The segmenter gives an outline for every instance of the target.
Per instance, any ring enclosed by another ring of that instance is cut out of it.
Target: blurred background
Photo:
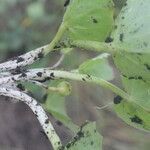
[[[61,21],[65,10],[64,5],[65,0],[0,0],[0,63],[12,57],[17,56],[33,49],[49,43],[55,34]],[[114,94],[104,89],[97,86],[89,85],[77,82],[71,82],[73,87],[72,94],[66,98],[65,106],[68,114],[77,125],[80,125],[87,120],[97,121],[97,126],[104,138],[103,145],[104,150],[150,150],[150,134],[134,129],[126,124],[113,112],[111,106],[102,110],[95,110],[95,105],[100,107],[106,105],[113,100]],[[37,120],[28,107],[22,103],[14,103],[9,101],[8,98],[0,97],[0,150],[49,150],[50,145],[44,134]],[[68,70],[77,68],[80,63],[89,58],[93,58],[98,53],[76,50],[67,55],[59,68],[64,68]],[[41,61],[34,64],[30,67],[52,66],[60,58],[60,52],[51,54]],[[49,115],[64,143],[70,140],[72,133],[64,126],[59,126],[56,120],[50,115]],[[26,85],[31,91],[32,96],[39,100],[40,102],[44,103],[44,91],[41,89],[32,85]],[[114,0],[116,9],[116,16],[126,0]],[[116,79],[112,82],[119,85],[119,77],[114,67]],[[109,62],[113,65],[111,58]]]

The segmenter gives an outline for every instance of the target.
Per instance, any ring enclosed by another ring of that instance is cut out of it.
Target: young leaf
[[[126,51],[131,52],[150,53],[150,40],[149,42],[150,36],[150,20],[149,22],[150,16],[149,17],[150,9],[150,1],[148,0],[136,0],[138,1],[132,0],[127,0],[126,4],[121,11],[121,12],[116,20],[116,28],[113,33],[112,36],[114,39],[113,44],[117,47],[125,50]]]
[[[74,132],[76,132],[78,128],[78,126],[73,123],[68,115],[67,116],[65,101],[65,97],[60,94],[56,93],[51,93],[53,92],[49,93],[45,103],[44,106],[46,110],[50,113],[57,119],[63,123],[63,124]],[[55,84],[59,82],[56,81],[55,83],[55,80],[53,85],[57,85]]]
[[[71,0],[69,5],[64,16],[63,22],[66,26],[67,27],[67,31],[65,36],[69,37],[69,39],[74,40],[81,40],[104,41],[112,29],[113,23],[113,4],[112,0]]]
[[[100,55],[97,57],[96,58],[85,61],[84,63],[80,65],[79,70],[80,73],[92,75],[96,77],[98,77],[102,78],[106,80],[112,80],[114,76],[112,67],[110,65],[108,61],[108,58],[109,54],[105,53],[101,55]]]
[[[102,136],[100,135],[96,129],[96,124],[94,123],[89,123],[87,124],[82,127],[81,128],[77,134],[71,142],[67,144],[66,149],[69,150],[102,150]]]

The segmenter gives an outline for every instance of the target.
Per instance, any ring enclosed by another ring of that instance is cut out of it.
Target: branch
[[[0,95],[6,96],[17,99],[23,102],[28,105],[36,116],[40,123],[44,131],[48,138],[51,142],[54,149],[57,150],[58,150],[61,145],[61,143],[60,139],[55,131],[55,130],[49,120],[48,117],[40,104],[37,103],[37,101],[26,94],[18,91],[7,88],[0,88]]]
[[[44,55],[44,51],[48,46],[49,45],[44,45],[46,46],[43,46],[34,50],[31,51],[25,54],[12,59],[6,62],[0,64],[0,72],[8,71],[11,70],[15,69],[19,67],[23,67],[31,64],[37,60],[43,57]]]

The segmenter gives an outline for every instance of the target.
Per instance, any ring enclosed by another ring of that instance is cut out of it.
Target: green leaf
[[[117,114],[127,123],[132,126],[136,128],[145,130],[149,131],[150,129],[150,79],[150,72],[149,68],[150,62],[150,55],[148,54],[143,54],[129,53],[121,52],[123,53],[117,53],[114,57],[115,63],[120,71],[122,75],[122,82],[126,92],[128,93],[133,100],[132,102],[126,101],[128,100],[123,101],[122,100],[120,104],[118,104],[114,107]]]
[[[126,4],[121,11],[121,12],[116,20],[116,28],[113,33],[112,36],[114,39],[113,43],[118,49],[120,48],[126,50],[124,51],[133,52],[149,53],[150,51],[150,40],[149,42],[150,36],[150,15],[149,17],[150,11],[150,1],[148,0],[136,0],[138,1],[132,0],[127,0]]]
[[[92,75],[96,77],[101,78],[107,80],[112,80],[114,76],[112,67],[109,65],[108,58],[109,54],[105,53],[101,55],[100,55],[97,57],[93,59],[90,59],[84,62],[84,63],[80,65],[79,70],[80,73]]]
[[[76,132],[78,128],[78,126],[74,124],[68,115],[67,116],[65,101],[65,97],[59,94],[55,93],[51,93],[53,92],[49,93],[45,103],[44,106],[46,110],[50,113],[57,119],[63,123],[63,124],[74,132]],[[57,85],[55,84],[59,82],[57,81],[55,82],[55,80],[53,85]]]
[[[87,124],[82,127],[81,128],[77,134],[72,141],[68,144],[67,143],[66,149],[71,150],[102,150],[102,137],[98,132],[96,129],[96,124],[94,123],[89,123]]]
[[[130,96],[131,94],[131,96],[139,106],[144,107],[142,108],[150,112],[150,83],[145,83],[147,82],[140,79],[129,79],[125,77],[122,77],[123,84],[125,88],[125,89]]]
[[[67,28],[66,36],[70,38],[68,39],[75,40],[81,40],[104,41],[109,34],[112,29],[113,23],[113,4],[112,0],[92,0],[94,1],[88,0],[71,0],[71,1],[68,7],[67,8],[63,21]]]
[[[117,67],[120,71],[122,75],[128,77],[129,79],[138,78],[136,79],[140,78],[139,79],[141,78],[147,82],[150,81],[150,54],[131,53],[123,52],[117,52],[114,56],[114,61]]]
[[[118,104],[114,105],[114,109],[118,116],[124,120],[125,122],[131,126],[135,127],[135,128],[147,131],[150,131],[150,113],[144,110],[140,107],[132,103],[125,101],[127,100],[122,100],[120,104]]]

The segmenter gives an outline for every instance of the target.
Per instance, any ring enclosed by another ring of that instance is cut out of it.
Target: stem
[[[54,150],[58,150],[61,145],[61,141],[59,137],[55,131],[55,130],[52,125],[48,118],[48,117],[45,112],[41,105],[37,103],[37,101],[26,94],[19,91],[14,90],[7,88],[0,88],[0,95],[11,97],[19,100],[22,101],[30,107],[33,112],[36,116],[40,123],[44,131],[52,145],[54,149]]]
[[[98,78],[96,78],[96,77],[84,74],[75,73],[64,71],[53,71],[55,77],[57,78],[61,78],[74,80],[79,81],[84,81],[84,82],[97,84],[112,91],[118,95],[119,95],[123,98],[129,100],[130,98],[130,96],[125,92],[116,86],[109,82],[105,80]]]
[[[119,88],[113,84],[105,80],[92,76],[85,74],[80,74],[75,72],[71,72],[55,70],[49,70],[49,68],[44,68],[46,69],[32,69],[27,72],[24,74],[23,75],[21,74],[16,75],[2,78],[0,78],[0,83],[1,85],[15,82],[16,81],[21,81],[36,80],[51,79],[68,79],[80,81],[84,81],[84,82],[97,84],[112,91],[126,100],[134,103],[146,111],[148,112],[150,111],[144,108],[144,107],[140,105],[135,101],[138,101],[134,99],[124,91]],[[39,77],[38,74],[39,72],[43,74]]]
[[[112,43],[108,43],[93,41],[86,41],[82,40],[84,41],[80,40],[75,41],[71,42],[71,45],[76,47],[86,49],[95,51],[100,52],[105,51],[103,52],[107,52],[114,53],[116,51],[115,48],[116,47],[113,47]]]
[[[48,78],[50,79],[61,78],[74,80],[87,82],[88,83],[92,83],[101,85],[101,86],[111,90],[112,91],[118,95],[119,95],[123,98],[129,100],[131,100],[130,96],[125,92],[116,86],[109,82],[105,80],[98,78],[89,75],[76,73],[72,72],[62,71],[55,70],[51,70],[47,68],[43,69],[32,69],[25,73],[24,76],[21,74],[16,75],[2,78],[0,78],[0,84],[5,84],[10,83],[16,81],[20,81],[35,80],[39,80]],[[39,71],[41,75],[39,77],[38,75]]]
[[[52,41],[48,46],[45,50],[44,48],[44,54],[46,55],[53,50],[56,45],[60,40],[66,30],[66,26],[62,21],[62,23],[59,28],[57,33]]]

